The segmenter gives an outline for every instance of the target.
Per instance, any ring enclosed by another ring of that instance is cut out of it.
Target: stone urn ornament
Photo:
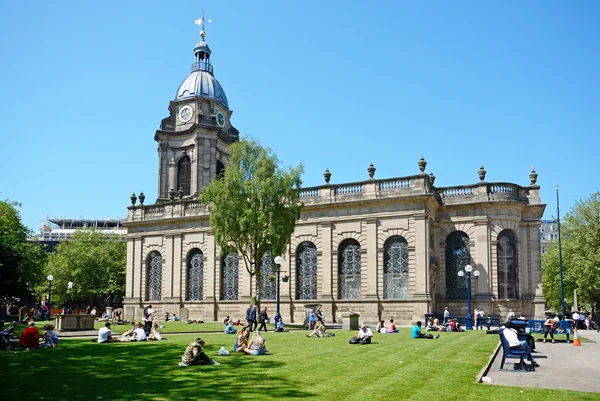
[[[369,175],[370,179],[374,179],[374,177],[376,169],[373,164],[374,163],[370,163],[370,164],[367,170]]]
[[[137,198],[135,192],[130,196],[130,199],[132,206],[135,206],[135,204],[137,200]]]
[[[480,180],[483,181],[485,180],[486,174],[487,171],[485,170],[483,165],[481,165],[479,170],[478,171],[478,175]]]
[[[529,174],[530,180],[530,186],[535,186],[537,182],[538,175],[535,169],[535,166],[532,166],[532,169],[530,175]]]
[[[423,156],[419,159],[418,163],[419,169],[421,173],[421,174],[425,174],[425,170],[427,163],[425,160]]]
[[[429,183],[432,187],[433,186],[435,181],[436,177],[432,171],[429,176]]]
[[[323,174],[323,176],[327,185],[328,184],[330,183],[331,174],[327,167],[325,171]]]
[[[145,200],[145,196],[143,192],[144,191],[140,192],[139,197],[139,201],[142,206],[143,206]]]
[[[173,200],[175,199],[176,193],[175,189],[171,188],[169,192],[169,196],[170,200],[174,201]]]

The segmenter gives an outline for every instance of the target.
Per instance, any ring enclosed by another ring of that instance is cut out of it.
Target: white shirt
[[[153,312],[153,311],[150,307],[147,311],[147,318],[146,316],[145,321],[150,322],[154,321],[153,320],[152,316]]]
[[[147,340],[147,336],[143,328],[137,328],[134,330],[135,338],[133,338],[137,341],[140,341]]]
[[[100,343],[107,342],[112,334],[110,329],[107,327],[103,327],[99,330],[98,334],[98,338],[97,342]]]
[[[513,311],[509,311],[511,312],[508,312],[507,319],[508,320],[514,319],[515,317],[515,313]]]
[[[448,310],[444,310],[444,316],[445,318],[450,316],[450,312]]]
[[[576,311],[574,314],[573,312],[572,319],[575,320],[579,320],[579,315]]]
[[[372,331],[368,328],[367,327],[365,331],[364,332],[361,328],[359,331],[358,338],[361,339],[367,337],[371,337],[373,336]]]
[[[515,347],[520,346],[521,342],[518,338],[517,332],[513,329],[506,328],[503,330],[503,334],[507,341],[508,341],[509,347]]]

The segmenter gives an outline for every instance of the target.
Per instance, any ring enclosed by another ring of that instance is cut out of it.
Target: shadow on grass
[[[93,399],[113,400],[117,399],[138,400],[186,400],[239,398],[239,394],[249,398],[261,398],[266,393],[273,398],[289,399],[310,397],[314,394],[297,386],[291,377],[285,375],[286,363],[277,361],[270,355],[255,357],[242,354],[232,354],[226,357],[214,357],[223,364],[216,366],[178,367],[178,363],[187,343],[180,342],[95,344],[88,340],[71,340],[54,349],[35,351],[8,352],[2,362],[0,384],[5,401],[22,399],[25,394],[27,399],[62,400]],[[210,356],[217,355],[219,346],[209,346],[205,349]]]

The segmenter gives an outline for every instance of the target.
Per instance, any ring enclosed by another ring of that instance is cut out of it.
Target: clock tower
[[[228,156],[229,145],[239,140],[239,131],[230,123],[231,113],[225,92],[215,77],[213,66],[210,59],[211,51],[205,40],[204,18],[197,21],[202,27],[200,34],[201,38],[194,48],[194,61],[190,73],[179,86],[174,98],[169,104],[169,116],[162,120],[160,127],[156,132],[155,139],[158,143],[158,202],[163,202],[177,197],[187,199],[196,198],[202,187],[207,185],[222,173]]]

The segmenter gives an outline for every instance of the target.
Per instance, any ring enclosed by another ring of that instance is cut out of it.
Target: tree
[[[577,290],[578,304],[592,306],[597,310],[600,306],[600,287],[596,284],[600,282],[600,192],[595,192],[587,199],[577,201],[571,211],[567,214],[561,227],[561,236],[563,260],[563,277],[565,297],[569,303],[573,303],[573,290]],[[559,258],[558,245],[556,241],[546,254],[542,256],[543,291],[548,304],[557,310],[561,310],[559,275]]]
[[[0,304],[6,304],[14,302],[18,297],[32,294],[37,284],[44,281],[43,270],[47,254],[39,244],[28,242],[28,236],[32,233],[22,223],[18,208],[20,204],[16,202],[0,201]]]
[[[294,168],[284,169],[279,167],[279,161],[270,149],[261,147],[256,141],[243,139],[229,148],[231,153],[222,176],[203,189],[199,199],[210,209],[210,224],[215,236],[216,242],[224,252],[237,251],[242,255],[248,272],[252,277],[256,276],[256,300],[259,305],[262,292],[261,258],[268,250],[272,256],[282,254],[289,244],[291,235],[300,216],[302,205],[299,199],[299,193],[303,168],[302,163]]]
[[[71,294],[73,301],[123,298],[125,291],[126,267],[126,243],[122,236],[108,235],[95,230],[76,230],[71,240],[60,243],[54,252],[49,256],[46,271],[54,276],[52,299],[64,304],[67,300],[68,281],[74,282]]]

